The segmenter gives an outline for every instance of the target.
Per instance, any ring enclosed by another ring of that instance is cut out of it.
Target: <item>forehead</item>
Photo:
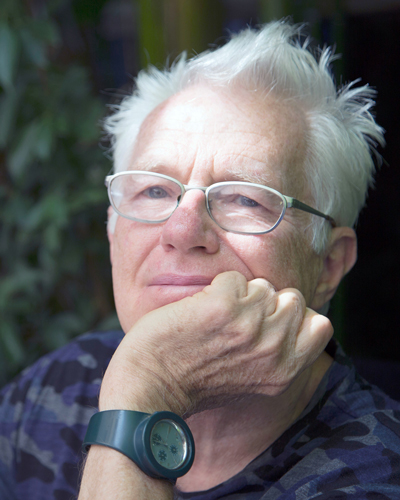
[[[264,95],[239,89],[231,90],[213,89],[204,85],[197,85],[176,94],[156,108],[146,119],[142,125],[134,147],[130,168],[158,170],[171,175],[180,175],[184,177],[181,181],[186,182],[188,176],[209,177],[208,183],[233,178],[255,182],[278,183],[275,187],[289,187],[294,177],[298,178],[305,159],[307,125],[304,112],[297,106],[276,98],[272,94]]]

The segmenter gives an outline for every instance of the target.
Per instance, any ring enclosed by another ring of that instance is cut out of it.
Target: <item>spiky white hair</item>
[[[140,72],[136,80],[136,88],[131,96],[124,98],[120,105],[115,106],[115,113],[105,120],[105,129],[111,136],[115,172],[127,170],[133,146],[141,125],[150,112],[169,97],[190,86],[202,82],[215,87],[228,87],[239,84],[252,91],[267,92],[300,105],[304,111],[309,127],[304,175],[313,199],[313,206],[322,212],[331,215],[341,226],[353,226],[365,202],[368,190],[372,183],[375,170],[375,160],[380,160],[375,146],[384,144],[383,130],[375,121],[370,109],[374,106],[375,91],[367,85],[356,87],[354,82],[337,89],[331,71],[331,63],[336,57],[330,48],[324,48],[315,57],[308,40],[301,42],[302,27],[291,25],[287,20],[272,22],[257,30],[249,28],[231,37],[230,41],[216,50],[208,51],[188,60],[184,54],[169,68],[159,70],[153,67]],[[314,216],[311,230],[312,247],[318,252],[322,252],[326,244],[330,228],[327,222]]]

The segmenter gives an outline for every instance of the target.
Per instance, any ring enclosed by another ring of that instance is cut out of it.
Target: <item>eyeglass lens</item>
[[[256,233],[261,233],[269,230],[278,222],[284,209],[284,200],[279,194],[261,186],[252,186],[245,183],[226,183],[212,187],[208,191],[208,210],[217,224],[229,231]],[[144,222],[159,222],[167,219],[177,207],[182,193],[181,186],[172,180],[152,175],[132,173],[115,177],[111,182],[110,193],[114,205],[121,215]]]
[[[113,203],[117,209],[122,215],[148,222],[156,222],[165,220],[170,216],[176,207],[179,199],[182,194],[180,185],[171,180],[156,176],[132,173],[131,175],[121,175],[113,179],[110,187],[110,191]]]

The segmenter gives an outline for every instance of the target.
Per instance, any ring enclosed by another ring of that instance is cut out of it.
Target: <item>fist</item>
[[[319,357],[334,332],[328,319],[307,308],[303,297],[297,289],[287,289],[276,292],[272,285],[263,279],[256,279],[249,282],[240,273],[231,271],[218,275],[211,284],[195,295],[162,307],[143,316],[126,335],[116,352],[105,375],[100,400],[104,409],[115,407],[148,411],[167,409],[186,415],[227,404],[231,401],[257,394],[274,397],[286,391],[296,378]]]

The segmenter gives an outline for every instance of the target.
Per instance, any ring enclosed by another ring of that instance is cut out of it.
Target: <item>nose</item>
[[[220,242],[218,234],[219,228],[210,217],[205,206],[205,194],[201,188],[188,188],[184,194],[181,203],[169,219],[163,225],[161,239],[161,243],[166,251],[170,251],[176,249],[184,253],[199,251],[209,254],[216,253],[219,249]]]

